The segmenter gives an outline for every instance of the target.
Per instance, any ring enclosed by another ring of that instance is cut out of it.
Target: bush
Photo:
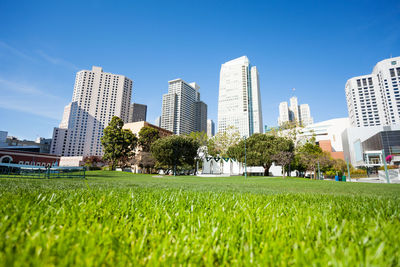
[[[387,165],[387,169],[398,169],[399,167],[395,165]],[[384,166],[380,166],[382,167],[379,167],[379,170],[384,170]]]

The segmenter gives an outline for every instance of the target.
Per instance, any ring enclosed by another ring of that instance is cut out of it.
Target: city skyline
[[[352,77],[371,72],[371,66],[386,58],[400,55],[400,36],[397,27],[400,21],[399,3],[395,1],[385,1],[385,5],[373,2],[363,6],[345,1],[332,3],[316,4],[312,2],[293,2],[289,5],[284,3],[240,2],[221,4],[206,1],[199,3],[121,3],[117,4],[88,2],[82,3],[24,2],[17,4],[12,1],[1,1],[0,6],[0,23],[5,26],[0,29],[0,128],[22,139],[34,139],[38,136],[51,137],[52,128],[60,122],[64,106],[69,103],[75,73],[82,69],[88,69],[93,65],[101,66],[108,71],[124,75],[135,80],[135,91],[131,101],[148,105],[148,121],[152,122],[160,115],[161,99],[167,81],[172,77],[180,77],[185,80],[195,80],[202,85],[202,100],[208,104],[208,117],[217,122],[219,70],[222,63],[242,55],[247,55],[258,68],[260,77],[264,124],[271,126],[276,125],[279,103],[291,95],[291,88],[296,87],[296,95],[311,107],[316,122],[336,117],[348,116],[344,88],[346,81]],[[81,27],[88,21],[101,22],[101,26]],[[188,33],[176,40],[170,31]],[[178,11],[184,15],[178,18],[168,16],[171,11]],[[329,99],[330,108],[320,99]],[[75,14],[76,20],[68,20],[71,13]],[[187,23],[179,23],[185,18]]]

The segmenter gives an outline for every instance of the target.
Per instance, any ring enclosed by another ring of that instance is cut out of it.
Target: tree
[[[274,161],[274,157],[278,152],[285,151],[289,152],[293,150],[293,142],[285,138],[272,135],[268,135],[262,134],[257,133],[246,139],[246,150],[247,166],[264,166],[264,175],[267,176],[269,175],[269,169]],[[241,140],[238,144],[233,146],[228,149],[228,156],[236,159],[240,161],[240,162],[244,162],[245,156],[245,147],[244,140]]]
[[[157,162],[157,166],[168,170],[173,170],[175,175],[177,168],[189,165],[193,167],[199,146],[197,142],[190,138],[186,136],[179,136],[173,135],[158,140],[153,143],[151,147],[151,152],[153,156]]]
[[[150,150],[152,143],[153,143],[160,138],[160,134],[158,129],[153,128],[151,127],[145,126],[143,127],[142,127],[138,134],[139,136],[138,143],[141,148],[142,151],[146,152],[150,152]]]
[[[208,154],[215,156],[220,155],[218,156],[224,157],[228,156],[227,152],[229,147],[230,147],[239,143],[241,139],[242,139],[238,130],[233,126],[228,126],[226,130],[223,132],[218,132],[214,137],[209,140],[208,145]]]
[[[130,160],[134,155],[134,151],[137,145],[137,138],[130,130],[126,129],[122,129],[124,123],[118,116],[114,116],[108,126],[104,130],[104,134],[102,138],[101,137],[101,142],[104,148],[104,154],[103,158],[111,163],[110,164],[111,170],[115,170],[118,163],[122,168],[126,166]]]
[[[313,175],[314,175],[314,179],[316,179],[315,172],[316,174],[316,167],[319,161],[323,155],[322,149],[317,145],[313,143],[309,142],[308,142],[298,149],[299,158],[301,163],[305,165],[308,171],[312,171]]]
[[[283,179],[284,177],[285,179],[286,170],[285,172],[285,167],[289,165],[293,159],[294,153],[291,151],[279,151],[272,157],[275,163],[278,165],[282,166]],[[293,150],[293,149],[294,148],[290,149]]]
[[[204,132],[192,132],[186,136],[188,136],[190,138],[199,143],[199,146],[207,146],[208,144],[208,137],[206,133]]]
[[[101,169],[100,167],[105,165],[105,163],[103,159],[99,156],[87,156],[83,158],[84,165],[90,169]]]

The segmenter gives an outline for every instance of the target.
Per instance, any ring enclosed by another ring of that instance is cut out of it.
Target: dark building
[[[2,148],[11,150],[26,151],[34,152],[45,153],[45,154],[50,153],[50,148],[52,139],[50,138],[37,138],[36,141],[24,140],[20,140],[17,138],[12,136],[8,136],[6,140],[5,145],[1,146]]]
[[[195,113],[196,111],[195,120],[195,131],[207,133],[207,105],[202,101],[196,101],[195,104]]]
[[[146,121],[147,111],[147,105],[140,104],[136,103],[132,103],[129,108],[129,115],[128,122],[135,122],[142,121]]]

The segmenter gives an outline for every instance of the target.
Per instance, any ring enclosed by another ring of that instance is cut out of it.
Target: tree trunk
[[[283,178],[285,178],[285,167],[283,164],[282,166]]]
[[[269,176],[269,170],[271,165],[263,165],[264,169],[264,176]]]

